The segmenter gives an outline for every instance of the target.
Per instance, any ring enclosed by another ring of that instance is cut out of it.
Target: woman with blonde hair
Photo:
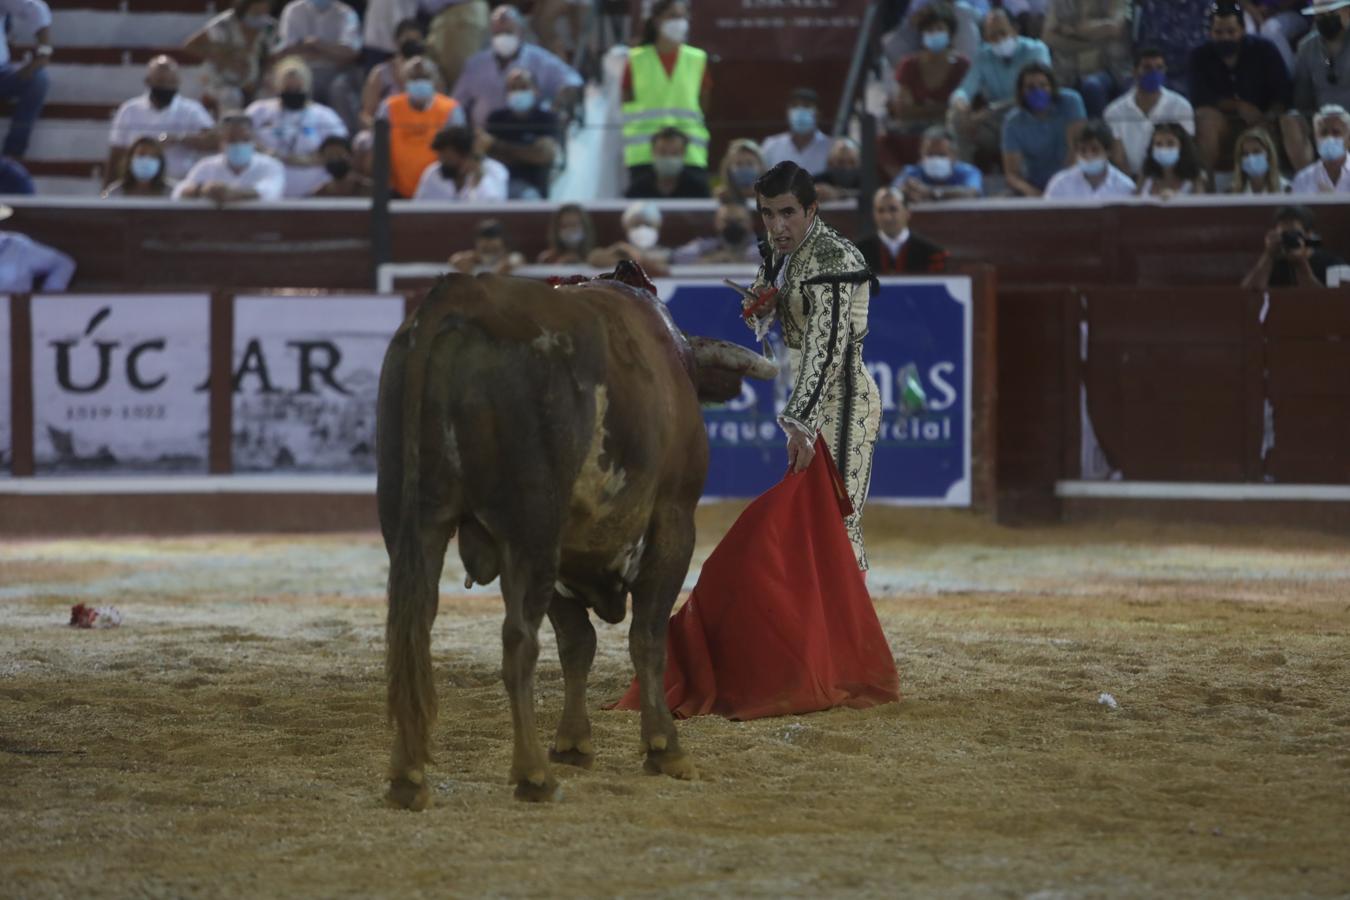
[[[755,199],[754,183],[767,169],[760,145],[751,139],[735,139],[730,143],[719,165],[719,187],[716,198],[721,202],[743,202],[749,204]]]
[[[1234,157],[1234,169],[1230,192],[1236,194],[1280,194],[1289,192],[1289,184],[1280,173],[1276,148],[1269,134],[1264,128],[1254,127],[1243,132],[1235,142]]]
[[[573,202],[559,207],[552,216],[549,226],[549,247],[540,254],[537,260],[539,264],[568,264],[585,265],[589,256],[595,248],[594,226],[589,215],[583,207]]]

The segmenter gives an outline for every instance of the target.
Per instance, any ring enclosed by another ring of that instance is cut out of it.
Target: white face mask
[[[1001,58],[1009,58],[1015,53],[1017,46],[1017,42],[1015,37],[1009,36],[991,45],[993,52]]]
[[[922,170],[927,177],[936,181],[945,181],[951,177],[953,170],[953,162],[948,156],[927,156],[922,158],[921,165]]]
[[[689,28],[689,20],[685,18],[672,18],[664,21],[660,28],[662,36],[675,43],[682,43],[687,39]]]
[[[509,58],[515,55],[520,46],[520,39],[517,35],[509,33],[502,33],[492,36],[491,43],[495,54],[500,57],[505,58]]]
[[[642,224],[633,227],[627,230],[628,241],[639,249],[645,250],[656,246],[659,234],[658,229],[650,225]]]

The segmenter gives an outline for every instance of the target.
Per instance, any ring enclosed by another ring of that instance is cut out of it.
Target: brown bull
[[[667,620],[688,569],[694,543],[694,510],[706,477],[708,447],[698,399],[727,399],[739,392],[740,374],[773,377],[772,366],[740,347],[688,344],[661,303],[647,292],[612,282],[554,288],[518,278],[449,276],[441,280],[393,339],[383,366],[378,411],[378,497],[381,524],[390,559],[387,641],[388,711],[395,728],[388,798],[395,805],[422,810],[429,801],[425,770],[436,709],[429,636],[438,605],[438,584],[449,539],[457,533],[460,556],[470,581],[485,584],[500,576],[505,607],[503,675],[513,715],[514,749],[510,776],[519,799],[548,800],[557,789],[547,761],[590,767],[594,759],[585,690],[597,642],[587,607],[609,622],[622,621],[630,591],[634,602],[628,644],[642,690],[641,741],[647,771],[687,779],[695,770],[681,747],[663,692]],[[539,627],[545,614],[555,629],[565,683],[564,709],[553,746],[546,759],[535,726],[533,688]]]

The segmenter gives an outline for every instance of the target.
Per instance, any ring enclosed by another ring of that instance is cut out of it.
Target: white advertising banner
[[[13,458],[13,440],[11,396],[12,387],[11,374],[10,297],[6,295],[0,295],[0,478],[10,477]]]
[[[203,473],[207,468],[209,436],[209,397],[206,389],[209,366],[209,296],[202,294],[179,295],[35,295],[32,301],[32,329],[35,466],[38,474]]]
[[[311,297],[281,296],[239,296],[234,303],[232,460],[234,472],[273,472],[367,473],[375,470],[375,421],[379,374],[388,342],[405,316],[402,296],[367,295]]]

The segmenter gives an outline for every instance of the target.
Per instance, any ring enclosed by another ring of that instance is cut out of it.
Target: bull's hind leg
[[[418,543],[418,551],[405,558],[399,553],[391,557],[388,633],[389,712],[396,726],[390,766],[390,786],[385,798],[390,805],[417,811],[425,809],[431,800],[424,771],[430,759],[430,732],[435,720],[437,704],[430,649],[430,634],[438,609],[438,586],[450,533],[448,526],[424,523],[419,533],[409,539]],[[403,570],[409,561],[423,569],[420,573]]]
[[[556,566],[552,572],[522,556],[511,547],[507,552],[501,577],[506,611],[503,627],[503,677],[509,698],[513,720],[514,746],[510,779],[516,785],[515,798],[535,802],[555,799],[557,784],[550,771],[536,728],[534,701],[534,672],[539,650],[538,631],[554,593]]]
[[[686,779],[695,777],[695,769],[690,759],[681,751],[674,721],[665,699],[666,637],[669,617],[687,572],[694,545],[694,525],[691,511],[669,507],[658,512],[649,534],[638,577],[632,589],[633,619],[629,636],[629,647],[639,683],[641,707],[641,746],[646,755],[644,767],[647,772]]]
[[[556,635],[565,687],[564,707],[553,746],[548,753],[552,762],[578,766],[589,770],[594,763],[594,752],[591,737],[591,727],[586,704],[588,675],[596,652],[596,634],[585,606],[578,600],[555,594],[547,613]]]

